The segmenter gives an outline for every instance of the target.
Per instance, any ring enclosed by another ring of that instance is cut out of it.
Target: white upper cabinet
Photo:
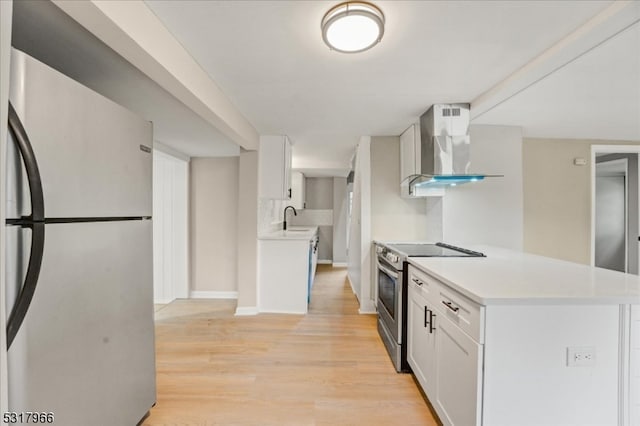
[[[304,209],[306,204],[305,183],[305,176],[300,172],[292,172],[291,175],[291,190],[292,188],[290,205],[297,209]]]
[[[263,198],[287,200],[291,198],[291,143],[287,136],[260,136],[259,166],[259,196]]]
[[[401,182],[410,175],[419,174],[420,172],[420,137],[418,124],[413,124],[400,135],[400,180]]]
[[[413,124],[400,135],[400,172],[401,194],[404,197],[410,197],[408,184],[402,182],[408,177],[420,173],[421,165],[421,152],[419,126],[418,124]]]

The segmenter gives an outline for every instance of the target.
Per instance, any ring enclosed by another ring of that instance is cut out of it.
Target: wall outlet
[[[567,347],[567,367],[586,367],[595,365],[596,355],[596,347]]]

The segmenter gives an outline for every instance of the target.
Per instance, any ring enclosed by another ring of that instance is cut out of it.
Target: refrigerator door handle
[[[7,324],[7,349],[9,349],[23,322],[28,310],[36,289],[40,272],[44,249],[45,226],[44,222],[38,222],[30,225],[24,225],[32,229],[32,233],[30,255],[25,279],[8,319]]]
[[[7,349],[10,347],[23,322],[36,289],[41,267],[44,250],[45,224],[43,190],[38,167],[33,150],[27,135],[11,103],[9,103],[9,110],[8,119],[9,129],[17,145],[23,159],[28,178],[32,213],[21,225],[32,229],[30,256],[24,283],[21,288],[14,306],[7,321]]]
[[[31,215],[25,219],[36,222],[40,222],[45,220],[43,189],[39,170],[33,149],[26,132],[18,116],[11,103],[9,101],[8,122],[10,131],[14,139],[22,157],[25,167],[29,184],[31,207]]]

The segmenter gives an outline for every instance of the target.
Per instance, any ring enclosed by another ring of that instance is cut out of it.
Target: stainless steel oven
[[[377,293],[378,331],[397,371],[403,371],[401,363],[402,357],[403,325],[402,327],[403,307],[407,304],[403,302],[403,297],[406,297],[403,287],[404,280],[403,261],[399,255],[392,252],[383,246],[376,246],[377,268]]]
[[[411,372],[406,355],[406,328],[407,320],[406,316],[408,284],[406,278],[408,266],[407,259],[411,257],[485,257],[482,253],[442,243],[376,243],[377,291],[378,331],[395,367],[398,372]]]

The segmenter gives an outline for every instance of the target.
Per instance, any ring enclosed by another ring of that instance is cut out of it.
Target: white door
[[[156,149],[154,153],[153,170],[153,229],[154,251],[153,261],[154,267],[154,303],[159,304],[168,303],[177,298],[188,298],[188,178],[189,162],[164,153]]]

